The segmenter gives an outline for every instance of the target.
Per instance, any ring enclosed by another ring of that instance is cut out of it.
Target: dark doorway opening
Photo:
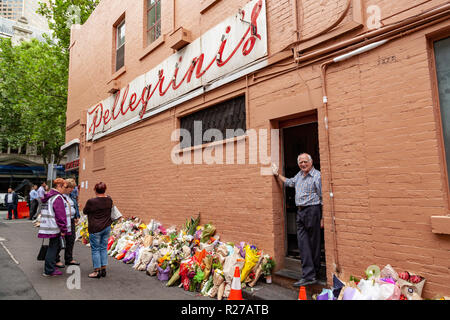
[[[303,119],[298,119],[298,121],[289,121],[284,125],[280,122],[280,128],[282,129],[283,149],[283,166],[282,171],[287,178],[294,177],[300,170],[297,163],[297,158],[299,154],[304,153],[310,154],[313,160],[314,168],[320,171],[320,159],[318,135],[318,127],[317,118],[314,116]],[[293,273],[301,271],[300,253],[298,247],[296,229],[296,220],[297,208],[295,202],[295,188],[284,188],[286,227],[286,252],[285,269],[291,269]],[[318,279],[326,281],[326,271],[324,243],[324,233],[322,228],[321,235],[321,270]]]

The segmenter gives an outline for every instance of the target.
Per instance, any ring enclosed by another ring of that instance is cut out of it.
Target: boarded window
[[[97,170],[104,169],[105,167],[105,147],[102,147],[95,150],[94,149],[93,156],[93,170]]]
[[[181,144],[181,148],[184,148],[207,143],[219,140],[215,134],[210,140],[204,138],[209,136],[206,132],[211,129],[215,129],[215,132],[221,133],[222,140],[236,136],[244,135],[246,130],[246,119],[245,96],[241,96],[226,101],[205,109],[181,118],[180,124],[180,128],[187,130],[190,134],[190,140],[186,139],[182,139]],[[229,136],[232,129],[233,136]]]
[[[434,47],[435,52],[437,76],[439,92],[440,111],[441,115],[443,136],[445,148],[447,167],[448,177],[450,186],[450,37],[442,40],[435,42]]]

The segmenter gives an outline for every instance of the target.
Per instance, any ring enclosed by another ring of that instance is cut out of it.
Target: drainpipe
[[[407,32],[411,29],[420,30],[422,26],[435,24],[439,21],[448,20],[448,16],[450,9],[450,3],[447,3],[439,7],[428,11],[424,13],[404,20],[394,24],[390,25],[362,34],[351,39],[342,41],[322,49],[311,52],[295,58],[295,61],[299,64],[336,51],[359,43],[363,41],[366,43],[373,43],[379,40]],[[298,43],[293,43],[286,48],[291,48]]]
[[[335,215],[334,203],[333,184],[332,166],[331,161],[329,137],[328,110],[328,103],[327,88],[326,75],[327,69],[331,64],[343,61],[355,56],[374,49],[388,42],[390,40],[385,39],[362,47],[345,54],[339,56],[322,64],[321,65],[321,79],[323,95],[324,124],[325,125],[327,157],[329,169],[328,168],[329,180],[330,209],[332,220],[333,246],[334,246],[334,265],[333,263],[334,272],[340,274],[341,270],[340,269],[339,258],[337,244],[337,239]]]

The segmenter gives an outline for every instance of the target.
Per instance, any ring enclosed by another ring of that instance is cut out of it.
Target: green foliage
[[[60,153],[59,148],[64,143],[65,129],[65,114],[67,97],[68,63],[63,54],[58,48],[45,43],[40,42],[35,39],[29,42],[24,42],[17,46],[12,46],[10,39],[1,39],[0,44],[0,117],[2,127],[0,138],[7,141],[12,145],[19,145],[27,143],[36,143],[39,151],[44,157],[44,163],[48,163],[52,152],[58,157]]]
[[[190,220],[186,220],[186,222],[183,229],[185,231],[187,235],[194,235],[195,232],[198,225],[199,225],[200,219],[200,212],[195,220],[191,217],[191,219]]]
[[[272,271],[275,267],[276,265],[275,260],[271,257],[267,257],[266,255],[265,260],[262,265],[262,270],[264,275],[266,276],[270,275]]]
[[[9,39],[0,39],[0,140],[8,142],[10,146],[17,147],[26,143],[35,143],[38,148],[38,153],[42,155],[45,167],[53,153],[58,164],[63,156],[60,150],[65,141],[66,110],[67,98],[70,36],[70,17],[79,17],[72,22],[84,24],[100,0],[51,0],[47,3],[40,3],[39,13],[49,20],[49,26],[52,31],[52,38],[46,36],[46,43],[33,40],[13,47]]]
[[[211,269],[214,270],[218,269],[221,270],[223,269],[223,267],[219,259],[218,258],[214,258],[213,261]]]

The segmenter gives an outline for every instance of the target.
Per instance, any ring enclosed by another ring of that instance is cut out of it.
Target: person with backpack
[[[60,249],[61,243],[66,235],[71,233],[71,214],[69,205],[63,196],[66,184],[64,179],[60,178],[56,178],[53,183],[54,187],[43,197],[42,202],[40,227],[39,229],[38,238],[49,239],[49,244],[45,258],[44,271],[43,276],[53,276],[62,275],[62,273],[56,266],[56,258]]]

